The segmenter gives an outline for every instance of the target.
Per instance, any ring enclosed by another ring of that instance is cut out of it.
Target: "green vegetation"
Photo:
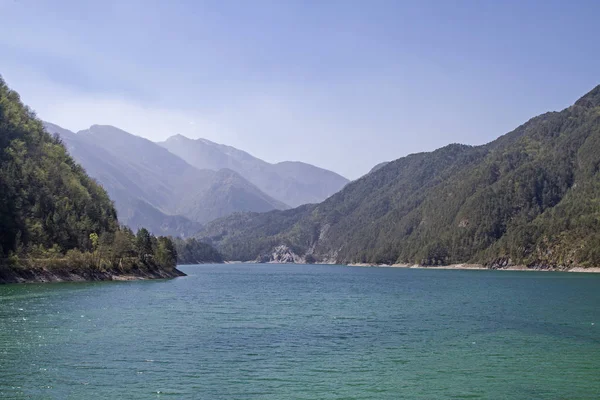
[[[185,240],[178,238],[173,238],[177,254],[177,259],[179,264],[189,264],[212,263],[219,263],[223,262],[222,256],[215,248],[208,244],[199,241],[193,238]]]
[[[244,260],[263,259],[276,245],[285,244],[296,253],[316,261],[383,263],[418,263],[426,265],[477,262],[493,267],[520,264],[544,268],[558,268],[600,266],[600,85],[570,107],[560,112],[547,113],[532,119],[515,130],[484,146],[450,145],[430,153],[414,154],[386,164],[348,185],[341,191],[320,204],[262,214],[252,213],[238,214],[212,222],[198,236],[213,244],[229,259]]]
[[[113,204],[106,193],[68,154],[59,137],[49,135],[31,110],[22,104],[17,93],[9,89],[0,77],[0,263],[4,269],[23,270],[38,268],[48,268],[75,272],[82,269],[122,272],[134,270],[174,270],[177,254],[170,238],[152,236],[144,229],[140,229],[136,238],[129,229],[119,227]]]

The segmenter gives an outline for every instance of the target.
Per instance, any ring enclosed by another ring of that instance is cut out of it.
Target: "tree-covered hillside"
[[[208,244],[200,242],[194,238],[189,238],[185,240],[180,238],[173,238],[178,257],[178,264],[220,263],[224,262],[222,256],[215,248]]]
[[[341,191],[318,205],[262,214],[239,214],[215,221],[201,232],[200,236],[213,242],[226,258],[245,260],[260,259],[271,253],[274,247],[282,244],[310,261],[441,264],[479,262],[492,266],[519,264],[541,267],[565,268],[576,266],[600,266],[600,85],[564,111],[547,113],[532,119],[513,131],[486,145],[480,146],[450,145],[430,153],[415,154],[393,161],[349,184]]]
[[[101,272],[112,271],[116,273],[145,269],[155,275],[167,276],[174,270],[176,255],[173,243],[167,238],[152,236],[142,229],[136,238],[131,230],[120,228],[113,204],[106,193],[69,155],[58,137],[49,135],[33,112],[21,103],[19,95],[8,88],[4,81],[0,77],[0,282],[18,278],[18,274],[8,273],[7,267],[24,272],[36,270],[47,272],[46,267],[64,274],[83,270]]]
[[[114,232],[118,226],[115,210],[105,191],[86,175],[84,171],[67,153],[60,140],[46,133],[40,121],[36,119],[32,111],[22,105],[17,93],[9,90],[4,81],[0,80],[0,227],[0,253],[6,256],[10,251],[37,246],[48,248],[58,246],[62,251],[74,248],[91,249],[89,235],[93,233]]]

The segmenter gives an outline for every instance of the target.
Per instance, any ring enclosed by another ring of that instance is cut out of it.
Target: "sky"
[[[450,143],[483,144],[517,127],[535,115],[565,108],[600,83],[600,1],[495,1],[275,0],[271,1],[129,0],[0,0],[0,75],[42,119],[75,131],[97,124],[109,124],[158,142],[176,134],[205,139],[237,147],[269,162],[296,160],[327,168],[355,180],[376,164],[417,152],[430,151]]]

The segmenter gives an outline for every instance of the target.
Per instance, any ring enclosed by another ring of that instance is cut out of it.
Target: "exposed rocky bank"
[[[176,268],[169,270],[156,268],[148,269],[135,269],[125,272],[118,270],[76,269],[76,270],[44,268],[46,267],[32,268],[25,268],[5,266],[0,266],[0,284],[13,283],[34,283],[57,282],[74,282],[97,281],[149,280],[150,279],[167,279],[187,275]]]

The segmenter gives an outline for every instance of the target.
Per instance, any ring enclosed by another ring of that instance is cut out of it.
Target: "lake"
[[[594,399],[600,397],[600,275],[546,272],[439,270],[332,266],[231,264],[180,267],[190,276],[170,280],[156,281],[0,285],[0,399],[118,399],[172,398],[177,399],[508,399]]]

